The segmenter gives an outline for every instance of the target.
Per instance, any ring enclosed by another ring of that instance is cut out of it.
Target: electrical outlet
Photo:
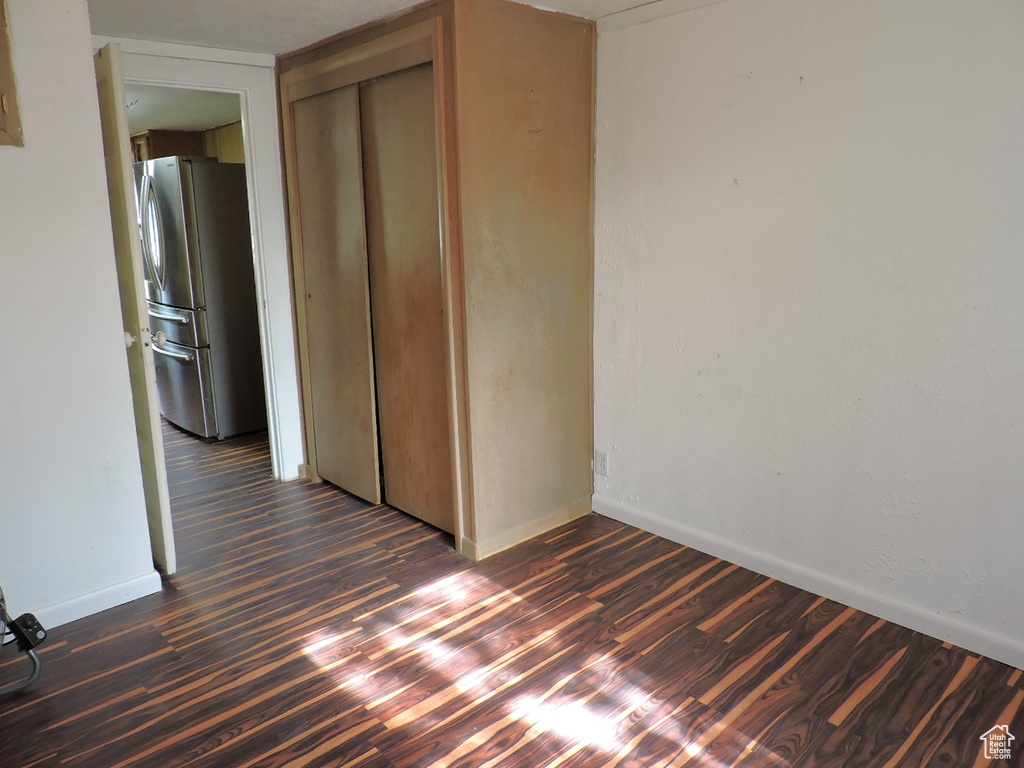
[[[608,463],[608,454],[603,451],[595,451],[594,456],[594,470],[595,474],[603,476],[608,476],[609,472]]]

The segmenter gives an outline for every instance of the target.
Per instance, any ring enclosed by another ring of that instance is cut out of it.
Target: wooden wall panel
[[[154,129],[131,137],[136,160],[144,160],[175,156],[207,156],[202,131],[187,131]]]
[[[294,135],[294,174],[298,243],[293,242],[302,266],[305,331],[304,349],[308,368],[307,385],[312,409],[312,425],[317,475],[365,499],[379,503],[380,495],[376,413],[363,204],[358,87],[351,86],[298,101],[291,106]]]
[[[239,121],[202,132],[206,156],[215,158],[221,163],[236,163],[241,164],[245,162],[245,155],[242,123]]]
[[[379,78],[361,87],[361,103],[365,202],[381,449],[383,454],[385,501],[448,532],[454,532],[451,455],[446,387],[446,355],[443,307],[433,66],[426,64]]]
[[[481,557],[589,510],[592,491],[592,135],[595,27],[591,22],[493,0],[456,0],[459,160],[465,265],[468,389],[477,555]]]

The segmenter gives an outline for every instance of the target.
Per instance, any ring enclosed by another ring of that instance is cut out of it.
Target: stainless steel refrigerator
[[[199,436],[221,438],[266,428],[266,413],[244,166],[202,158],[168,157],[134,164],[145,275],[161,414],[169,421]]]

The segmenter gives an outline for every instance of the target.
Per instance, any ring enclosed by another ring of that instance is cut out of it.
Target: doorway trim
[[[124,78],[126,83],[231,93],[239,95],[242,121],[264,379],[267,400],[269,440],[274,477],[281,480],[297,479],[305,462],[303,443],[302,412],[288,248],[274,56],[149,41],[92,36],[94,50],[112,41],[122,45]]]

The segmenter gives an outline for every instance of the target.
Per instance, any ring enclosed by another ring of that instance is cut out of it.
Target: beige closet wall
[[[592,250],[591,204],[593,83],[595,32],[591,22],[502,2],[460,0],[456,3],[459,147],[466,302],[466,348],[476,546],[481,556],[590,511],[592,484],[591,322]]]

